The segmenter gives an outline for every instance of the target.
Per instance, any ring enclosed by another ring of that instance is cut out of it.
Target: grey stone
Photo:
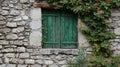
[[[31,3],[34,3],[36,1],[34,0],[30,0]]]
[[[43,67],[41,65],[35,64],[36,65],[31,65],[31,67]]]
[[[0,64],[3,64],[3,61],[0,57]]]
[[[5,57],[4,58],[4,63],[9,63],[9,58]]]
[[[16,67],[16,65],[14,64],[7,64],[6,67]]]
[[[32,59],[26,59],[25,62],[25,64],[34,64],[36,62]]]
[[[24,39],[26,37],[23,36],[21,36],[17,39]]]
[[[17,34],[8,34],[6,37],[6,39],[9,39],[14,40],[18,38]]]
[[[69,67],[67,65],[63,65],[60,67]]]
[[[17,52],[25,52],[25,47],[17,47]]]
[[[14,33],[24,32],[22,31],[24,31],[24,27],[17,27],[19,28],[15,28],[11,31]]]
[[[6,45],[10,43],[9,42],[5,40],[0,40],[0,44],[2,45]]]
[[[0,36],[2,36],[2,33],[0,33]]]
[[[21,41],[13,41],[13,44],[18,45],[23,45],[23,42]]]
[[[93,51],[92,48],[88,48],[85,50],[89,52],[90,50],[90,52]]]
[[[9,27],[17,27],[17,23],[15,22],[8,22],[7,25]]]
[[[24,64],[24,59],[19,59],[18,62],[20,64]]]
[[[19,56],[19,58],[29,58],[30,57],[29,53],[21,53]]]
[[[30,18],[27,16],[22,16],[23,20],[28,20]]]
[[[9,10],[11,8],[7,7],[2,7],[3,10]]]
[[[2,20],[6,19],[4,16],[0,15],[0,20]]]
[[[13,48],[5,48],[7,49],[3,49],[2,52],[15,52]]]
[[[4,54],[0,54],[0,57],[4,56],[2,55]]]
[[[20,11],[13,9],[11,9],[10,14],[11,15],[15,16],[20,14]]]
[[[20,0],[20,3],[28,3],[30,1],[26,0]]]
[[[8,6],[13,8],[15,6],[12,4],[8,4],[10,5]]]
[[[18,66],[16,67],[27,67],[27,65],[18,64]]]
[[[4,15],[9,15],[9,12],[6,10],[2,10],[1,14]]]
[[[120,12],[114,12],[110,15],[113,16],[120,16]]]
[[[5,67],[7,65],[5,64],[1,64],[0,67]]]
[[[21,17],[17,17],[12,21],[21,21],[23,19]]]
[[[9,2],[14,4],[18,2],[18,0],[12,0]]]
[[[65,60],[61,61],[59,61],[58,64],[63,65],[65,65],[67,61]]]
[[[0,0],[2,3],[1,2],[1,6],[6,7],[8,6],[8,1],[6,1]],[[2,2],[2,1],[3,1],[4,2]]]
[[[30,16],[33,21],[35,20],[39,20],[37,21],[41,23],[41,18],[42,14],[41,16],[42,12],[41,14],[41,8],[32,8],[30,11]]]
[[[15,56],[15,54],[13,53],[7,53],[3,55],[5,56],[3,57],[14,58]]]
[[[22,9],[22,4],[17,4],[15,7],[15,9]]]
[[[0,25],[5,25],[7,23],[4,21],[0,21]]]
[[[58,65],[54,64],[50,65],[48,66],[50,67],[58,67]]]
[[[39,31],[35,31],[31,33],[30,36],[30,45],[39,46],[41,46],[42,37],[42,33]]]
[[[10,63],[15,64],[19,63],[18,62],[18,59],[14,58],[11,58],[10,61]]]
[[[0,49],[2,49],[2,45],[0,45]]]
[[[36,60],[36,63],[39,64],[44,64],[43,60]]]
[[[20,21],[22,22],[17,22],[17,25],[25,25],[27,23],[24,21]]]
[[[114,32],[115,32],[116,35],[120,35],[120,28],[116,28]]]
[[[50,65],[54,63],[52,60],[44,60],[44,64],[46,65]]]
[[[30,28],[34,30],[38,29],[42,27],[41,22],[40,20],[37,20],[30,22]]]
[[[4,28],[3,31],[5,33],[7,33],[11,31],[11,29],[9,28]]]

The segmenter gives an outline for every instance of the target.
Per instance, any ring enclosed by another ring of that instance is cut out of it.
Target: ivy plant
[[[72,11],[76,14],[78,14],[78,15],[81,20],[81,22],[85,23],[88,28],[87,29],[83,28],[80,30],[82,30],[82,34],[83,32],[87,37],[89,42],[93,48],[93,51],[94,55],[98,56],[109,57],[111,56],[112,52],[110,49],[110,44],[109,40],[115,38],[115,34],[109,31],[109,30],[111,27],[111,22],[109,22],[109,18],[111,17],[111,13],[113,8],[119,8],[120,6],[120,0],[110,0],[109,4],[108,2],[105,1],[107,0],[45,0],[49,3],[53,5],[55,5],[62,6],[64,10],[65,9],[68,9]]]

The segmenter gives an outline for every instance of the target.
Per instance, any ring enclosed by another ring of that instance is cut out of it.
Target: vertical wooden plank
[[[62,38],[61,42],[62,40],[61,44],[61,48],[76,48],[77,44],[77,40],[76,42],[77,38],[77,34],[76,36],[77,32],[77,21],[76,17],[75,17],[72,15],[62,15],[62,20],[61,18],[62,23],[61,21],[62,27],[61,25],[62,29],[62,36],[61,40]],[[74,18],[73,19],[73,17],[74,17]],[[64,21],[63,22],[63,20],[64,20]]]

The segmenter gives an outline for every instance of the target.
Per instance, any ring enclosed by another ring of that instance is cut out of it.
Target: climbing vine
[[[81,28],[82,32],[87,36],[88,40],[92,46],[93,48],[93,52],[96,56],[100,56],[109,57],[111,56],[112,52],[110,49],[110,44],[109,40],[115,38],[115,34],[109,31],[110,28],[112,28],[111,22],[109,22],[109,19],[111,15],[112,9],[113,8],[119,8],[120,6],[120,0],[47,0],[48,2],[49,3],[53,5],[62,6],[63,8],[68,9],[72,11],[76,14],[78,14],[79,18],[81,19],[81,23],[85,23],[87,27],[88,28]]]

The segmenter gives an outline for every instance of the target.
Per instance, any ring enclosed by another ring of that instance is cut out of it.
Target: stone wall
[[[112,48],[111,48],[114,52],[113,56],[114,54],[115,56],[118,55],[116,56],[120,55],[120,9],[113,9],[110,21],[112,22],[111,25],[113,26],[112,31],[113,32],[117,35],[115,39],[110,40],[111,42],[111,44]]]
[[[40,7],[36,7],[31,5],[36,2],[33,0],[3,0],[2,4],[1,2],[0,19],[0,67],[67,67],[67,63],[66,62],[71,59],[75,58],[76,54],[77,56],[78,49],[43,49],[42,46],[41,42],[42,40],[42,23],[41,18],[42,20],[41,13],[42,15],[41,11],[42,11]],[[113,27],[114,32],[118,35],[116,39],[112,40],[110,40],[113,48],[111,49],[115,51],[115,54],[119,54],[120,56],[120,45],[119,47],[120,39],[120,18],[120,12],[119,10],[115,10],[114,12],[113,10],[111,21],[113,21],[114,29]],[[78,37],[79,43],[79,47],[84,47],[89,54],[92,50],[89,45],[85,36],[83,36],[79,31],[78,35],[80,36]]]

